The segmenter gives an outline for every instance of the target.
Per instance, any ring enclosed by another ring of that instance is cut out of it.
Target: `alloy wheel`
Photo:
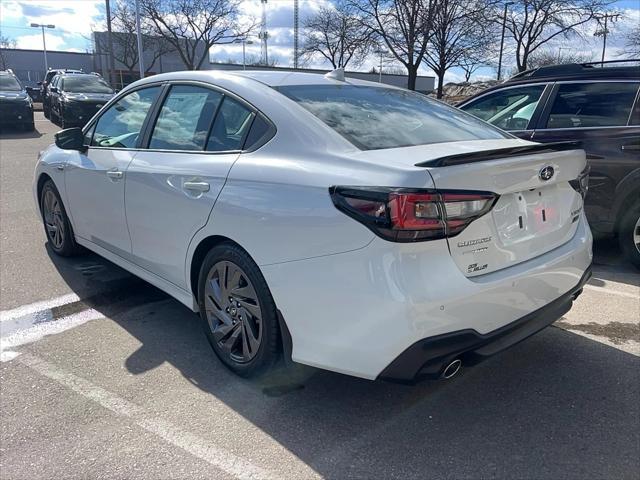
[[[639,217],[635,224],[635,226],[633,232],[633,241],[638,252],[639,254],[640,252],[640,217]]]
[[[235,263],[228,261],[219,261],[213,265],[208,274],[206,280],[204,294],[204,303],[207,320],[215,341],[220,350],[235,362],[246,363],[252,360],[258,352],[262,339],[263,330],[261,306],[255,289],[246,273]]]
[[[64,239],[64,223],[62,211],[60,203],[57,197],[53,191],[49,189],[45,193],[43,204],[44,221],[49,239],[54,247],[54,248],[58,249],[62,248]]]

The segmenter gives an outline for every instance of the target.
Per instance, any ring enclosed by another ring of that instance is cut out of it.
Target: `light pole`
[[[56,25],[48,24],[43,24],[31,23],[30,26],[36,28],[41,28],[42,30],[43,45],[43,49],[45,68],[45,75],[48,70],[48,64],[46,46],[45,34],[44,29],[46,28],[50,29],[54,29]]]
[[[246,70],[246,44],[250,45],[254,43],[252,40],[249,40],[243,37],[244,38],[239,38],[234,40],[234,43],[241,43],[242,45],[243,69],[244,70]]]
[[[607,36],[608,32],[608,21],[609,19],[613,22],[617,21],[621,14],[615,13],[604,13],[606,14],[596,17],[596,19],[600,24],[604,18],[604,24],[602,28],[594,33],[594,36],[603,36],[603,43],[601,59],[601,66],[604,62],[606,49]]]
[[[140,79],[144,78],[144,64],[142,43],[142,39],[140,19],[140,13],[139,0],[135,0],[136,29],[137,41],[137,45],[139,65]]]
[[[376,49],[375,53],[379,54],[380,58],[379,67],[379,83],[382,83],[382,70],[383,60],[383,56],[388,53],[388,51],[381,48],[377,50]]]
[[[513,2],[506,2],[504,5],[503,19],[502,26],[501,41],[500,43],[499,58],[497,76],[497,80],[500,81],[501,77],[501,72],[503,53],[506,24],[506,20],[507,10],[508,6],[513,4]]]

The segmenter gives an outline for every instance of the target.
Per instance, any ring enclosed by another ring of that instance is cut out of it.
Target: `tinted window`
[[[101,115],[96,125],[91,145],[96,146],[116,148],[135,148],[142,125],[151,106],[160,91],[160,87],[152,87],[132,92],[119,100]]]
[[[576,128],[610,126],[626,126],[639,83],[633,83],[610,82],[610,83],[561,84],[551,109],[547,123],[547,128]]]
[[[62,79],[60,87],[63,91],[74,93],[107,93],[105,94],[113,93],[113,89],[101,78],[96,76],[87,74],[88,75],[67,76]]]
[[[253,121],[251,127],[244,144],[243,149],[248,150],[255,146],[266,139],[266,137],[272,133],[272,128],[270,124],[261,115],[257,115]]]
[[[0,91],[20,91],[21,87],[19,83],[13,76],[9,75],[0,75]]]
[[[154,128],[149,148],[156,149],[185,150],[203,150],[212,121],[223,95],[218,92],[201,87],[186,85],[178,85],[172,87],[163,105]]]
[[[220,151],[241,150],[247,133],[251,125],[253,114],[249,109],[230,97],[226,96],[216,116],[214,124],[207,145],[207,151]]]
[[[546,85],[536,85],[524,87],[505,89],[488,94],[460,108],[494,125],[506,130],[522,130],[527,129],[532,116],[537,106]]]
[[[375,87],[348,85],[297,85],[278,87],[279,91],[297,102],[360,149],[379,149],[465,140],[509,138],[504,133],[460,110],[430,99],[423,95],[408,91]]]

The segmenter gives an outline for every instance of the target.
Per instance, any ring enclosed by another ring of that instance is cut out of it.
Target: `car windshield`
[[[87,75],[70,76],[63,78],[63,83],[62,90],[66,92],[75,93],[103,93],[108,94],[113,93],[113,90],[103,79],[96,76],[87,74]]]
[[[0,91],[21,91],[22,89],[19,83],[13,76],[9,75],[0,75]]]
[[[511,138],[508,134],[468,114],[418,93],[397,89],[350,85],[295,85],[275,87],[278,91],[297,102],[361,150],[384,149],[456,141]]]

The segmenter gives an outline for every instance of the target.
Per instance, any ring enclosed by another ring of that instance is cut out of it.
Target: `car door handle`
[[[628,145],[622,145],[621,150],[626,151],[640,151],[640,144],[632,144]]]
[[[198,192],[208,192],[210,189],[210,184],[206,182],[190,181],[188,181],[183,183],[183,188],[187,190]]]
[[[123,173],[122,171],[114,170],[110,170],[106,172],[106,174],[109,178],[114,180],[118,180],[123,178]]]

